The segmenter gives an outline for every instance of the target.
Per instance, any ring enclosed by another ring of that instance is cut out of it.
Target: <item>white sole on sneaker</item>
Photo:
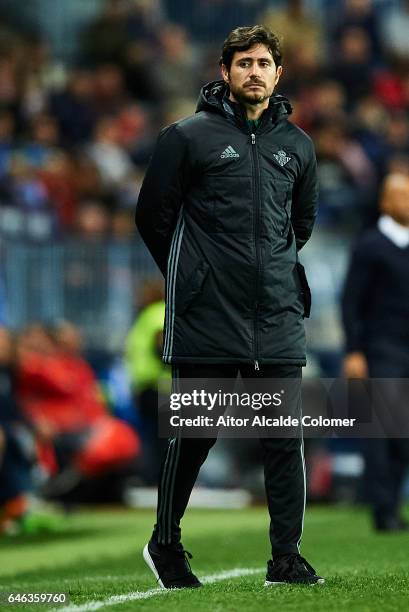
[[[292,583],[280,581],[268,581],[266,580],[264,584],[265,587],[277,586],[282,585],[286,585],[299,584],[297,583]],[[326,583],[324,578],[319,578],[316,582],[312,583],[307,583],[307,586],[313,586],[317,584],[322,584]],[[305,584],[303,583],[298,583],[301,584]]]
[[[143,550],[143,557],[146,563],[155,576],[156,580],[160,587],[164,589],[166,588],[160,578],[157,570],[151,556],[150,555],[148,547],[148,544],[146,544]]]

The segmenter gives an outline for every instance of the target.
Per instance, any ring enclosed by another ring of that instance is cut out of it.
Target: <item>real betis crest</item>
[[[288,155],[284,150],[279,150],[278,152],[273,154],[273,155],[276,160],[282,167],[286,165],[291,159]]]

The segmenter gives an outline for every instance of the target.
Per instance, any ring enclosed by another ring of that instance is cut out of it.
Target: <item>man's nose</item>
[[[261,76],[261,70],[260,65],[259,67],[257,63],[254,63],[251,67],[250,73],[250,77],[253,78],[260,78]]]

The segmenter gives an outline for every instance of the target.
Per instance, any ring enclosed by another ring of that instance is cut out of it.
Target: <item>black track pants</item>
[[[273,555],[299,552],[304,520],[306,487],[302,435],[300,430],[299,436],[291,438],[260,438],[263,455],[266,493],[270,518],[270,538]],[[157,521],[154,528],[153,539],[160,544],[166,545],[178,543],[181,537],[180,524],[201,466],[205,461],[210,449],[216,443],[216,438],[190,438],[176,437],[170,439],[164,456],[159,479]],[[299,384],[301,377],[301,367],[289,365],[274,365],[260,366],[260,370],[256,371],[251,366],[183,365],[173,368],[173,389],[178,388],[179,382],[189,378],[206,379],[220,378],[231,379],[233,384],[239,373],[253,391],[268,391],[268,378],[295,378]],[[298,411],[301,415],[300,389],[297,394]]]

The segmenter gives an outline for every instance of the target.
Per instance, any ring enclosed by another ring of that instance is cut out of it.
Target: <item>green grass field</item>
[[[47,592],[69,592],[71,599],[70,610],[82,611],[99,609],[126,610],[228,611],[289,610],[355,610],[364,611],[407,610],[409,606],[409,535],[376,535],[371,531],[368,517],[363,510],[321,507],[309,509],[306,517],[302,553],[328,582],[321,586],[276,587],[268,589],[263,587],[265,566],[269,553],[267,534],[267,515],[264,508],[222,511],[216,510],[190,510],[184,520],[184,545],[193,554],[192,567],[199,577],[218,575],[216,581],[194,591],[157,591],[154,579],[142,560],[141,550],[150,533],[154,515],[152,511],[111,510],[78,512],[70,517],[67,532],[49,537],[12,537],[0,539],[0,591]],[[21,605],[1,606],[5,610],[52,610],[52,605]],[[221,580],[220,573],[236,569],[249,570],[246,575]],[[108,599],[123,594],[124,602]]]

